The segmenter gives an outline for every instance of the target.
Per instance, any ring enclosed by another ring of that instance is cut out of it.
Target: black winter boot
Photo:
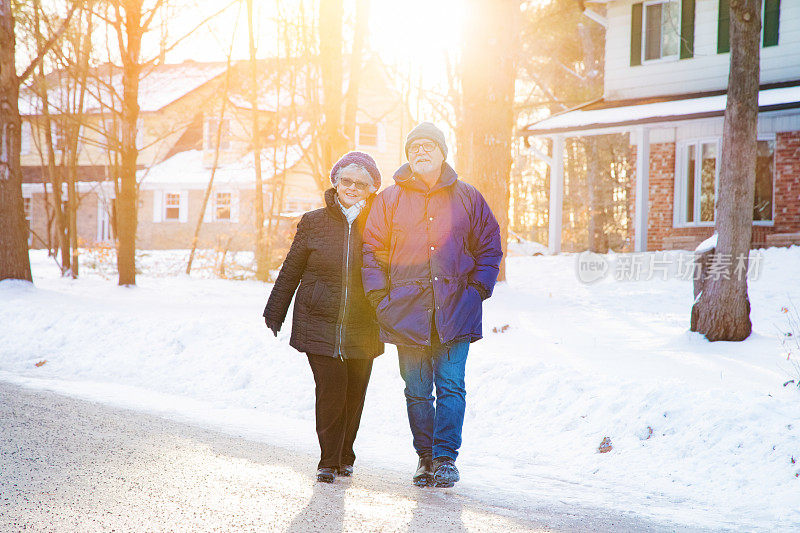
[[[412,479],[413,484],[417,486],[423,487],[431,485],[433,481],[433,466],[432,459],[428,456],[421,456],[418,463],[418,467]]]
[[[436,487],[448,488],[453,486],[455,482],[460,481],[460,476],[453,459],[445,456],[433,459],[434,466],[433,485]]]
[[[317,470],[317,481],[327,483],[333,483],[335,479],[335,476],[337,469],[333,467],[322,467]]]

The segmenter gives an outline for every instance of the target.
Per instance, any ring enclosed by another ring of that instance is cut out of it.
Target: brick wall
[[[654,250],[674,248],[691,248],[714,233],[714,227],[673,227],[674,191],[676,168],[676,147],[674,143],[651,144],[649,168],[650,175],[649,190],[648,250]],[[800,131],[777,133],[775,153],[774,226],[754,225],[751,242],[753,247],[762,247],[767,245],[766,236],[773,233],[789,233],[800,232]],[[629,200],[631,213],[635,213],[635,187]],[[636,146],[631,147],[632,158],[636,156]]]
[[[778,133],[776,137],[775,158],[776,163],[775,167],[776,173],[774,196],[774,215],[775,221],[774,232],[781,233],[800,232],[800,131]]]
[[[201,209],[205,190],[189,190],[187,222],[168,220],[154,222],[153,211],[153,190],[140,191],[139,210],[139,219],[137,229],[137,249],[190,249],[194,232]],[[198,248],[212,248],[219,247],[231,250],[249,250],[253,248],[254,220],[254,204],[255,196],[253,191],[239,191],[239,213],[238,222],[222,221],[212,221],[203,223],[198,241]],[[210,197],[209,202],[214,201]]]
[[[98,199],[97,194],[91,192],[80,194],[80,203],[78,207],[76,225],[79,239],[88,242],[94,242],[97,237],[97,205]],[[45,248],[47,239],[47,215],[45,195],[39,192],[35,192],[30,195],[31,199],[31,215],[30,226],[35,235],[29,248],[36,249]],[[51,231],[52,235],[51,239],[54,246],[57,246],[57,240],[55,236],[55,221],[53,221]],[[52,194],[47,200],[53,201]]]
[[[649,178],[649,188],[647,250],[655,250],[663,248],[664,238],[670,235],[673,229],[674,180],[675,172],[675,143],[659,143],[650,145]]]

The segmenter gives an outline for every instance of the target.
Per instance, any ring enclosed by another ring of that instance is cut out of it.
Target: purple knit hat
[[[363,167],[369,174],[376,189],[380,188],[381,184],[381,175],[373,158],[369,155],[363,152],[355,151],[351,151],[340,158],[334,165],[331,170],[330,175],[331,182],[333,183],[337,172],[341,169],[353,164]]]

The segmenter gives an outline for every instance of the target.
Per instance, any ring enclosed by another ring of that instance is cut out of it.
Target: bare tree
[[[20,162],[21,138],[21,122],[18,104],[20,87],[37,67],[45,55],[55,44],[64,32],[78,4],[72,4],[59,30],[52,35],[43,48],[26,67],[21,74],[17,76],[15,58],[16,44],[14,3],[10,0],[0,0],[0,220],[4,221],[5,230],[0,233],[0,279],[15,279],[32,280],[27,244],[28,229],[24,214],[21,186],[22,180]]]
[[[258,98],[256,53],[253,23],[253,0],[247,0],[248,41],[249,45],[249,67],[250,80],[248,93],[251,109],[251,131],[255,176],[255,224],[256,224],[254,253],[256,262],[256,278],[261,281],[266,281],[268,272],[264,235],[264,215],[262,169],[261,164],[261,139],[258,116],[259,115]]]
[[[342,128],[343,78],[343,34],[342,30],[343,18],[343,0],[326,0],[319,3],[319,58],[322,81],[323,107],[324,120],[323,127],[323,134],[321,138],[322,168],[327,169],[331,168],[336,160],[347,148],[347,141],[343,134]]]
[[[719,188],[715,227],[718,238],[716,248],[710,260],[714,275],[703,281],[703,287],[692,309],[691,329],[705,335],[708,340],[742,341],[749,336],[752,329],[746,271],[741,265],[747,265],[751,239],[757,153],[757,129],[760,62],[761,0],[730,0],[730,66],[726,107],[724,119]]]
[[[135,285],[135,243],[137,223],[137,193],[136,168],[138,153],[136,142],[139,112],[139,86],[145,67],[152,66],[170,50],[209,20],[227,9],[233,2],[226,5],[169,45],[162,45],[159,55],[148,60],[142,59],[141,50],[143,37],[151,28],[157,16],[163,15],[167,0],[156,0],[147,8],[143,0],[107,0],[107,9],[98,14],[114,31],[122,67],[122,93],[120,115],[121,132],[119,176],[120,183],[117,198],[117,220],[119,285]]]
[[[463,50],[461,68],[462,106],[459,126],[462,130],[459,151],[460,171],[478,186],[499,222],[504,252],[507,243],[512,136],[514,125],[514,94],[517,48],[515,24],[519,17],[519,0],[469,0],[469,16],[464,33]],[[499,280],[505,280],[505,262],[501,266]]]
[[[216,129],[214,133],[214,152],[209,181],[206,188],[194,232],[191,244],[191,249],[186,269],[186,274],[189,275],[191,271],[200,233],[208,204],[212,191],[216,172],[218,168],[224,121],[226,108],[228,103],[231,77],[232,73],[231,63],[235,32],[234,28],[227,55],[226,68],[221,99],[219,115],[216,125]],[[252,16],[249,11],[248,17]]]

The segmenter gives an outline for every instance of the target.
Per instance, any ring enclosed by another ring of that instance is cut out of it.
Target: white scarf
[[[344,207],[339,200],[338,195],[337,196],[336,201],[347,220],[350,226],[360,213],[360,212],[366,204],[366,200],[362,200],[353,204],[353,205],[348,208]]]

